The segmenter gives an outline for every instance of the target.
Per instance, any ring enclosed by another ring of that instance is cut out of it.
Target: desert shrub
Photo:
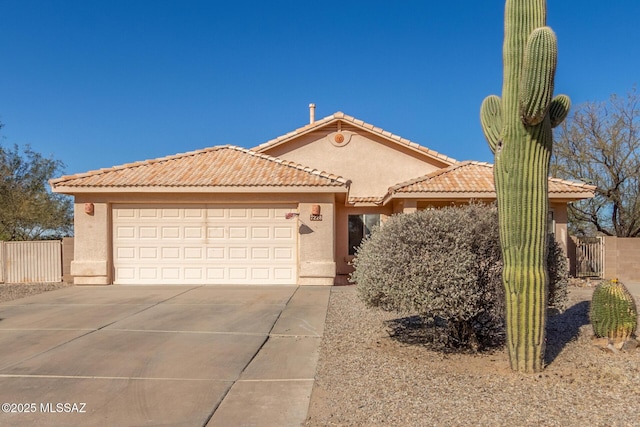
[[[553,236],[550,236],[548,249],[547,262],[547,267],[549,276],[548,307],[558,312],[562,312],[567,308],[568,300],[569,270],[569,263],[562,249]]]
[[[501,278],[502,266],[498,230],[497,212],[494,205],[469,204],[462,206],[420,211],[412,214],[401,214],[389,218],[382,227],[377,227],[358,249],[354,263],[355,270],[350,279],[357,284],[358,294],[368,307],[421,315],[421,325],[430,331],[430,344],[449,349],[477,349],[495,347],[504,344],[504,290]],[[549,253],[549,259],[553,259],[553,273],[549,274],[554,281],[549,288],[549,305],[561,310],[566,302],[566,261],[556,241]]]

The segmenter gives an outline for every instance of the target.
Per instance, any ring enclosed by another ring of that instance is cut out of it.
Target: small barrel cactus
[[[595,289],[592,298],[590,312],[590,317],[595,336],[613,339],[625,340],[631,337],[637,329],[637,308],[633,297],[625,286],[617,279],[601,282]]]

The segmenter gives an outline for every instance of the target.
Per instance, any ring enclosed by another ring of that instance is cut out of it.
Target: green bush
[[[499,243],[497,213],[494,205],[469,204],[464,206],[420,211],[412,214],[401,214],[389,218],[382,227],[377,227],[358,249],[354,263],[355,270],[350,279],[357,284],[358,294],[368,307],[421,315],[423,325],[429,326],[431,343],[451,349],[477,349],[498,346],[504,344],[504,290],[501,279],[502,262]],[[552,308],[563,309],[566,303],[567,267],[561,251],[555,243],[549,254],[554,259],[549,301]]]
[[[558,312],[563,312],[567,307],[568,302],[569,268],[569,263],[562,249],[553,236],[550,235],[547,259],[547,266],[549,277],[548,303],[548,307]]]

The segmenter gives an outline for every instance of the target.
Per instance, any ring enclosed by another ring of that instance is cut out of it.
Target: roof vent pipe
[[[313,124],[315,121],[315,107],[316,107],[314,103],[310,103],[309,106],[309,110],[310,124]]]

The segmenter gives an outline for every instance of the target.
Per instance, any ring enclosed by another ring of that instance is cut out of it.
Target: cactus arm
[[[492,152],[495,154],[496,147],[501,139],[502,125],[502,112],[501,101],[499,97],[495,95],[491,95],[484,100],[481,106],[481,122],[483,131]]]
[[[549,114],[552,128],[554,128],[563,122],[567,116],[570,110],[571,102],[569,97],[565,95],[557,95],[552,101],[549,110]]]
[[[552,100],[554,87],[554,79],[557,63],[557,42],[555,34],[549,27],[536,28],[529,36],[524,52],[522,77],[520,89],[521,118],[525,125],[537,125],[544,120]]]

